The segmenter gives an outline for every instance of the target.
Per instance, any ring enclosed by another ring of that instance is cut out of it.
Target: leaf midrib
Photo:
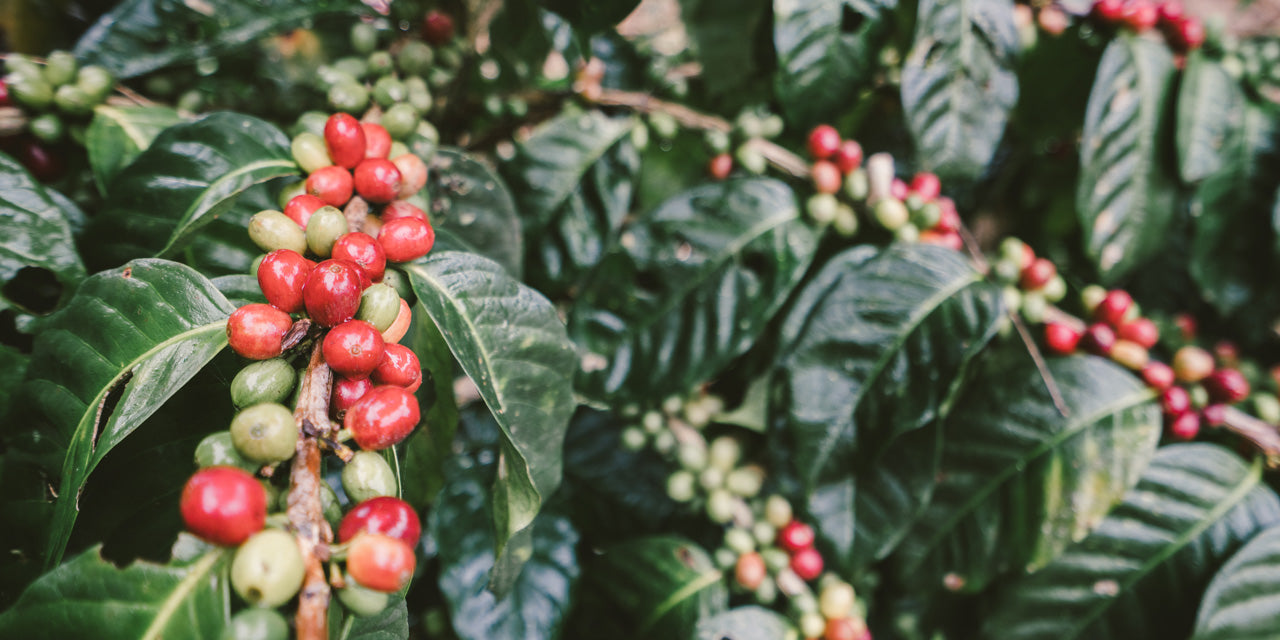
[[[226,548],[219,547],[206,553],[199,561],[190,566],[187,573],[164,601],[162,606],[140,640],[157,640],[163,638],[165,627],[186,598],[227,552]]]
[[[292,160],[277,158],[252,162],[241,166],[225,174],[208,184],[197,198],[178,221],[165,246],[155,254],[155,257],[162,257],[169,253],[184,236],[200,214],[211,209],[214,205],[206,206],[205,196],[217,187],[233,181],[244,175],[253,173],[260,169],[275,168],[296,170],[297,166]],[[279,176],[273,174],[254,180],[253,184],[258,184]]]

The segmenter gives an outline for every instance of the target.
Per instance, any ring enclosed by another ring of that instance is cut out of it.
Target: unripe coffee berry
[[[351,614],[360,617],[368,617],[376,615],[385,610],[391,597],[386,593],[372,590],[362,586],[349,575],[346,585],[342,588],[335,591],[338,599]]]
[[[230,431],[234,445],[237,451],[248,460],[262,464],[273,464],[290,459],[294,456],[299,431],[298,426],[291,411],[282,405],[275,403],[264,403],[254,405],[239,412],[232,421]]]
[[[430,224],[414,218],[399,218],[385,223],[379,233],[378,240],[382,246],[388,261],[397,263],[410,262],[427,254],[434,244],[435,234]]]
[[[1045,341],[1047,349],[1055,354],[1066,355],[1073,353],[1076,349],[1081,338],[1082,334],[1066,323],[1050,322],[1045,324]]]
[[[419,116],[414,107],[406,103],[399,103],[389,108],[383,115],[382,123],[393,139],[403,139],[414,132],[419,122]]]
[[[399,539],[379,534],[367,533],[358,536],[351,541],[347,557],[347,569],[351,576],[358,584],[373,590],[388,593],[396,592],[406,586],[411,579],[416,565],[416,560],[412,548]]]
[[[370,286],[363,291],[356,317],[369,323],[381,332],[385,332],[395,321],[400,311],[400,297],[391,287],[385,284],[379,283]]]
[[[291,142],[291,152],[295,161],[305,173],[310,174],[324,167],[331,166],[333,163],[328,153],[324,140],[321,136],[308,132],[302,132],[293,138]]]
[[[375,383],[381,385],[391,385],[403,387],[412,392],[417,390],[422,381],[422,374],[420,362],[415,353],[407,347],[397,344],[390,344],[385,347],[384,354],[371,376]]]
[[[187,530],[210,543],[226,546],[237,546],[264,527],[266,515],[267,499],[265,490],[251,474],[241,469],[223,466],[214,466],[197,471],[185,484],[180,501],[180,509]]]
[[[358,451],[343,468],[341,477],[344,490],[352,501],[359,503],[379,497],[396,495],[398,488],[395,474],[380,452],[372,451]]]
[[[284,206],[284,215],[291,219],[301,228],[305,229],[314,212],[327,205],[320,197],[303,193],[292,198]]]
[[[345,542],[362,533],[374,533],[386,535],[399,539],[411,546],[416,546],[421,536],[421,525],[418,515],[407,502],[392,496],[381,496],[362,501],[344,516],[338,530],[338,542]]]
[[[295,371],[285,359],[274,358],[249,364],[238,372],[231,382],[231,397],[234,404],[238,409],[266,402],[283,402],[292,390],[296,380]]]
[[[418,424],[420,417],[418,402],[411,392],[401,387],[381,386],[370,391],[347,412],[344,421],[344,427],[351,432],[355,441],[362,449],[374,451],[386,448],[403,440]]]
[[[337,207],[344,206],[351,198],[354,188],[353,178],[349,170],[336,166],[326,166],[312,173],[306,178],[306,185],[307,193],[321,198],[326,204]]]
[[[279,356],[282,352],[283,338],[293,324],[288,314],[269,305],[256,303],[240,307],[232,313],[227,322],[227,332],[229,344],[236,353],[249,359],[262,360]]]
[[[380,243],[374,237],[362,232],[352,232],[341,235],[332,246],[331,256],[336,259],[344,259],[355,263],[361,267],[373,282],[381,281],[385,272],[386,258]]]
[[[1200,382],[1213,373],[1215,366],[1213,356],[1207,351],[1201,348],[1193,346],[1184,346],[1175,353],[1172,363],[1173,369],[1178,380],[1187,383],[1193,383]]]
[[[760,554],[753,551],[740,555],[735,566],[735,578],[738,584],[745,589],[752,591],[756,590],[768,576],[764,561]]]
[[[401,185],[401,173],[394,163],[389,160],[381,158],[369,158],[363,160],[355,167],[354,176],[354,184],[356,192],[362,197],[370,202],[378,204],[386,203],[395,199],[399,193]]]
[[[778,544],[788,552],[795,553],[803,549],[812,547],[815,538],[813,530],[809,525],[797,520],[793,520],[781,528],[778,533]]]
[[[302,311],[304,304],[302,290],[307,277],[314,267],[313,263],[297,252],[289,249],[278,249],[266,255],[259,264],[257,271],[257,280],[264,295],[271,305],[287,313],[296,313]]]
[[[836,152],[841,143],[840,135],[834,127],[826,124],[821,124],[812,129],[808,138],[808,149],[811,156],[815,159],[826,159]]]
[[[290,636],[289,625],[277,610],[253,607],[244,609],[233,616],[224,629],[218,640],[288,640]]]
[[[389,154],[392,142],[390,135],[382,125],[376,123],[366,122],[360,122],[364,131],[366,142],[365,158],[387,158]]]
[[[358,265],[344,260],[326,260],[318,265],[309,275],[303,289],[304,302],[308,313],[315,322],[326,327],[334,326],[351,319],[359,308],[362,288],[362,273]]]
[[[250,239],[259,247],[265,251],[270,252],[279,249],[287,249],[301,254],[306,251],[306,241],[304,233],[295,223],[279,211],[265,210],[254,215],[249,222],[248,229]]]
[[[380,217],[384,223],[399,218],[413,218],[418,219],[424,222],[428,222],[428,218],[425,212],[418,207],[405,200],[396,200],[386,205]]]
[[[874,216],[881,226],[890,231],[895,231],[908,223],[910,214],[908,209],[901,200],[894,198],[883,198],[875,204],[873,211]]]
[[[339,325],[330,330],[323,340],[322,350],[325,361],[335,372],[347,378],[356,379],[369,377],[384,356],[384,344],[379,331],[368,322],[353,319]]]
[[[366,156],[367,143],[363,127],[353,116],[343,113],[338,113],[330,116],[326,123],[324,131],[324,138],[329,155],[335,165],[349,169],[356,167]]]
[[[268,608],[278,607],[291,599],[302,586],[305,573],[305,566],[297,541],[293,535],[278,529],[268,529],[255,534],[237,550],[230,571],[232,585],[238,595],[251,605]]]
[[[1122,339],[1116,341],[1109,355],[1112,360],[1129,369],[1137,371],[1145,367],[1149,359],[1149,353],[1146,349],[1134,342]]]
[[[343,212],[333,206],[325,206],[314,212],[307,224],[305,234],[308,247],[312,253],[322,258],[331,257],[332,249],[338,238],[348,232],[348,222]]]
[[[330,411],[336,416],[340,417],[369,391],[374,387],[373,383],[369,378],[355,379],[350,379],[339,376],[335,378],[331,395]]]
[[[400,309],[395,319],[390,326],[382,332],[384,343],[389,344],[398,343],[401,338],[406,334],[412,320],[412,312],[406,300],[402,298],[400,301]]]
[[[401,181],[395,198],[406,199],[415,195],[426,185],[428,174],[428,169],[424,161],[416,155],[411,153],[396,155],[391,161],[399,172]]]
[[[821,575],[824,565],[822,557],[818,551],[812,547],[808,547],[795,552],[791,559],[790,567],[800,578],[806,581],[810,581],[814,580]]]
[[[221,431],[205,437],[197,446],[194,457],[197,466],[201,468],[220,466],[233,467],[253,473],[260,465],[246,459],[236,450],[229,432]]]

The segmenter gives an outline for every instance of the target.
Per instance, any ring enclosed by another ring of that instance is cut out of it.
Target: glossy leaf
[[[499,263],[518,279],[521,275],[524,252],[520,221],[511,193],[501,179],[485,165],[461,150],[441,147],[428,159],[430,169],[427,190],[431,197],[430,219],[437,234],[436,245],[440,250],[468,251],[482,255]]]
[[[909,126],[916,143],[916,154],[923,167],[944,176],[973,179],[982,174],[994,156],[1010,114],[1018,98],[1018,83],[1015,68],[1020,44],[1011,0],[923,0],[919,6],[915,40],[902,68],[901,95]]]
[[[1280,607],[1275,606],[1280,594],[1280,528],[1272,527],[1256,536],[1230,558],[1212,579],[1200,604],[1193,640],[1239,640],[1245,638],[1267,638],[1273,636],[1280,625]]]
[[[1209,58],[1199,49],[1188,54],[1183,79],[1179,87],[1177,102],[1176,136],[1180,175],[1185,182],[1193,183],[1205,179],[1222,169],[1232,160],[1230,156],[1244,124],[1245,97],[1237,81],[1231,77],[1221,64]]]
[[[579,574],[576,552],[578,533],[568,518],[553,512],[545,512],[533,523],[531,552],[518,579],[504,598],[499,599],[486,587],[495,562],[493,531],[487,525],[486,508],[490,501],[489,490],[495,470],[492,452],[482,452],[489,465],[465,456],[455,456],[447,475],[449,479],[431,513],[429,525],[438,545],[441,568],[440,587],[449,603],[455,633],[463,640],[484,640],[492,638],[539,640],[555,638],[571,605],[570,596]]]
[[[306,19],[329,13],[358,11],[360,4],[351,0],[222,0],[215,5],[199,3],[177,3],[164,0],[126,0],[99,18],[77,42],[74,52],[81,63],[102,65],[121,78],[129,78],[172,65],[217,55],[253,43],[264,35],[298,26]]]
[[[1163,246],[1175,214],[1175,193],[1169,169],[1162,165],[1168,153],[1165,142],[1172,80],[1175,71],[1169,49],[1162,43],[1123,35],[1109,44],[1100,62],[1088,105],[1081,144],[1081,173],[1077,188],[1077,205],[1087,251],[1106,283],[1122,278]]]
[[[59,562],[76,517],[79,494],[96,465],[226,346],[225,320],[233,308],[211,283],[187,266],[160,260],[138,260],[118,269],[103,272],[87,279],[64,309],[46,319],[36,339],[32,361],[22,388],[22,419],[31,424],[30,440],[18,444],[61,469],[56,510],[48,541],[46,561],[50,566]]]
[[[969,361],[994,334],[1002,309],[998,289],[983,280],[961,253],[934,246],[896,244],[882,251],[868,245],[839,253],[804,287],[782,329],[784,356],[780,363],[783,397],[776,410],[785,430],[781,435],[794,451],[792,463],[806,488],[851,473],[874,458],[894,438],[946,415]]]
[[[876,68],[880,46],[891,31],[891,13],[897,4],[897,0],[773,0],[773,38],[778,60],[778,68],[775,78],[778,97],[788,118],[807,127],[822,121],[833,120],[854,102],[858,91],[868,85]]]
[[[86,638],[144,640],[181,637],[197,640],[218,640],[230,605],[229,592],[215,577],[232,556],[229,549],[211,549],[190,562],[176,561],[165,565],[139,561],[121,569],[104,560],[100,555],[101,547],[94,547],[44,575],[26,590],[15,605],[0,616],[0,637],[37,639]]]
[[[1201,593],[1220,565],[1255,534],[1280,522],[1280,499],[1261,482],[1259,465],[1247,466],[1232,452],[1211,444],[1182,444],[1161,448],[1137,485],[1087,538],[1072,546],[1042,570],[1006,585],[985,617],[985,637],[1012,640],[1028,638],[1105,640],[1144,637],[1188,637]]]
[[[768,20],[771,4],[769,0],[689,0],[680,3],[681,16],[703,70],[700,81],[705,83],[707,93],[713,96],[722,96],[755,80],[764,73],[758,52],[761,48],[767,49],[769,41],[767,31],[764,38],[758,37]]]
[[[587,36],[610,29],[627,17],[638,5],[640,0],[537,0],[539,4],[563,17],[578,31]]]
[[[471,378],[502,429],[502,460],[493,505],[499,560],[502,565],[507,540],[530,526],[535,515],[560,482],[563,437],[576,403],[572,391],[573,351],[559,317],[547,299],[516,281],[497,263],[474,255],[442,251],[405,268],[421,305],[438,328],[463,371]]]
[[[6,416],[13,400],[13,396],[23,377],[29,363],[29,356],[7,345],[0,344],[0,420]]]
[[[253,260],[264,253],[253,241],[248,234],[248,224],[253,215],[264,209],[277,209],[276,199],[271,195],[272,189],[270,184],[258,184],[250,187],[235,197],[234,203],[204,225],[179,252],[182,261],[209,277],[228,275],[245,275],[250,272]]]
[[[252,303],[266,303],[266,299],[256,277],[246,274],[230,275],[212,278],[211,282],[228,300],[233,306],[238,307]]]
[[[452,445],[459,420],[459,411],[454,394],[453,357],[440,331],[430,319],[420,312],[414,319],[403,344],[410,347],[418,357],[422,368],[423,383],[417,394],[423,411],[423,419],[428,428],[415,431],[406,442],[404,450],[405,463],[403,467],[402,497],[421,510],[432,502],[446,480],[445,464],[453,455]]]
[[[69,219],[56,200],[13,158],[0,153],[0,230],[0,285],[7,283],[21,270],[28,267],[49,270],[63,287],[63,300],[85,275],[84,266],[76,252]],[[10,307],[10,302],[0,293],[0,310]]]
[[[700,621],[697,625],[694,637],[698,640],[799,640],[800,636],[790,620],[775,611],[754,605],[736,608]]]
[[[1065,417],[1056,406],[1043,380],[1029,358],[1021,357],[1015,362],[993,361],[962,395],[947,420],[938,483],[930,505],[901,546],[902,576],[913,583],[936,588],[946,581],[962,584],[964,590],[978,591],[1003,570],[1035,571],[1054,559],[1068,545],[1085,537],[1137,481],[1154,452],[1161,432],[1161,414],[1152,394],[1127,371],[1107,361],[1090,357],[1055,358],[1047,366],[1069,412]]]
[[[569,329],[583,355],[578,389],[596,398],[658,400],[703,382],[748,349],[797,284],[811,260],[816,242],[812,231],[801,218],[791,190],[775,180],[751,178],[701,186],[674,197],[625,228],[618,247],[592,275],[571,312]],[[635,287],[621,287],[618,283],[636,283]]]
[[[179,123],[182,119],[174,109],[166,106],[118,106],[103,104],[94,108],[94,115],[86,132],[85,146],[98,190],[105,195],[112,179],[144,150],[148,148],[157,135],[166,128]]]
[[[233,206],[238,196],[258,183],[299,172],[290,155],[288,138],[270,123],[247,116],[222,111],[166,129],[130,165],[122,170],[109,186],[110,203],[89,225],[88,236],[94,239],[83,247],[97,264],[114,266],[135,257],[167,257],[189,243],[196,232]]]
[[[337,636],[337,640],[403,640],[410,637],[408,609],[405,600],[400,598],[395,598],[393,603],[388,606],[383,612],[371,617],[355,617],[348,628],[344,626],[344,634]]]

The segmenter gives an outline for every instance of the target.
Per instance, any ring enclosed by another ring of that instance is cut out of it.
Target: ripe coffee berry
[[[1154,347],[1159,339],[1159,331],[1154,322],[1147,318],[1137,318],[1120,324],[1117,333],[1119,338],[1131,341],[1147,349]]]
[[[384,223],[399,218],[415,218],[425,222],[429,222],[426,213],[416,206],[404,200],[395,200],[385,206],[381,215],[381,218]]]
[[[1182,4],[1179,0],[1165,0],[1159,3],[1158,10],[1158,16],[1160,21],[1167,24],[1173,24],[1182,19],[1185,14],[1185,10]]]
[[[304,304],[310,317],[321,326],[329,327],[337,325],[351,319],[359,308],[361,296],[363,271],[354,263],[344,260],[334,260],[330,259],[318,264],[308,276],[303,289]]]
[[[1231,368],[1223,368],[1214,372],[1205,379],[1203,383],[1212,401],[1216,403],[1232,404],[1244,399],[1249,395],[1251,388],[1249,383],[1242,373],[1237,369]]]
[[[418,358],[412,350],[399,344],[390,344],[385,347],[384,355],[371,375],[374,382],[380,385],[392,385],[406,388],[410,392],[416,391],[422,382],[421,366]]]
[[[428,169],[424,161],[413,153],[405,153],[390,159],[400,173],[401,179],[400,186],[396,197],[403,199],[411,197],[419,192],[426,185]]]
[[[929,172],[923,172],[915,175],[910,186],[911,192],[918,196],[927,202],[936,199],[940,194],[941,185],[937,175]]]
[[[227,332],[229,344],[236,353],[244,357],[255,360],[263,360],[279,356],[282,352],[282,342],[285,334],[292,326],[293,322],[286,312],[266,304],[253,303],[239,308],[231,314],[227,322]]]
[[[861,640],[861,631],[852,618],[844,617],[846,618],[838,618],[828,619],[823,636],[823,640]]]
[[[1174,386],[1164,391],[1161,396],[1161,403],[1163,412],[1169,416],[1178,416],[1187,412],[1190,408],[1190,397],[1187,391],[1182,387]]]
[[[1188,17],[1176,23],[1173,28],[1175,45],[1184,50],[1193,50],[1199,48],[1204,44],[1206,33],[1204,26],[1198,19]]]
[[[1066,355],[1074,352],[1082,336],[1079,332],[1067,324],[1054,322],[1050,322],[1045,324],[1045,343],[1049,351],[1061,355]]]
[[[798,551],[791,557],[790,566],[792,570],[801,578],[806,581],[810,581],[815,579],[821,575],[824,565],[822,557],[818,551],[812,547],[808,547]]]
[[[441,46],[447,44],[454,36],[454,24],[452,18],[447,14],[437,11],[429,11],[424,18],[421,31],[424,39],[434,46]]]
[[[191,476],[184,487],[180,501],[180,510],[187,530],[210,543],[226,546],[237,546],[264,527],[266,515],[266,492],[262,485],[248,472],[232,467],[216,466],[202,469]]]
[[[731,172],[733,167],[733,159],[731,155],[727,153],[722,153],[713,157],[708,164],[708,171],[712,178],[716,180],[722,180],[727,179]]]
[[[354,178],[354,186],[357,193],[362,197],[370,202],[378,204],[390,202],[396,198],[401,186],[401,175],[395,164],[388,160],[380,158],[369,158],[362,161],[355,167]]]
[[[287,313],[296,313],[302,311],[304,305],[302,293],[303,286],[314,265],[311,261],[294,251],[286,249],[279,249],[266,255],[258,267],[257,280],[264,295],[271,305]]]
[[[1159,17],[1159,12],[1153,3],[1149,0],[1130,0],[1129,4],[1124,13],[1124,21],[1130,28],[1139,33],[1145,32],[1157,24]]]
[[[1124,17],[1125,9],[1125,0],[1098,0],[1093,6],[1093,12],[1100,20],[1106,23],[1113,24],[1117,23]]]
[[[1137,371],[1143,369],[1149,361],[1149,353],[1146,349],[1134,342],[1122,339],[1116,341],[1109,355],[1112,360],[1125,367]]]
[[[1090,353],[1103,356],[1109,355],[1116,342],[1115,333],[1110,326],[1100,323],[1095,323],[1087,328],[1080,345]]]
[[[1173,369],[1164,363],[1156,361],[1151,361],[1142,370],[1141,374],[1145,383],[1152,388],[1162,392],[1172,387],[1175,380],[1175,375]]]
[[[399,311],[395,319],[389,327],[381,333],[386,344],[398,343],[406,333],[412,319],[412,313],[407,301],[402,298],[399,303],[400,307]]]
[[[1210,426],[1219,426],[1225,423],[1226,419],[1226,405],[1220,404],[1212,404],[1207,406],[1201,411],[1202,421]]]
[[[843,183],[843,179],[839,170],[833,163],[824,160],[820,160],[813,163],[811,170],[811,176],[815,189],[818,193],[833,194],[838,192]]]
[[[284,209],[284,214],[296,223],[301,228],[305,229],[312,215],[319,209],[327,204],[324,200],[317,196],[309,194],[302,194],[296,196],[289,200]]]
[[[1215,366],[1214,359],[1206,350],[1193,346],[1184,346],[1175,353],[1172,364],[1176,376],[1179,381],[1190,383],[1200,382],[1213,373]]]
[[[379,124],[367,122],[360,122],[361,126],[364,132],[366,141],[365,158],[388,158],[392,142],[391,136],[383,126]]]
[[[378,238],[388,261],[398,263],[409,262],[427,254],[434,244],[435,233],[429,223],[413,218],[401,218],[386,222],[379,233]]]
[[[1170,425],[1170,434],[1174,439],[1186,441],[1194,439],[1198,434],[1200,427],[1200,415],[1192,411],[1188,411],[1176,417]]]
[[[1042,288],[1057,275],[1056,266],[1046,258],[1035,258],[1021,272],[1019,285],[1024,289],[1034,291]]]
[[[343,235],[336,240],[331,251],[331,258],[348,260],[359,265],[373,282],[381,281],[385,272],[386,257],[381,245],[375,238],[362,232],[352,232]]]
[[[334,381],[331,397],[330,410],[335,415],[343,414],[373,388],[373,383],[369,378],[351,379],[338,376]]]
[[[339,113],[330,116],[324,128],[324,138],[329,154],[335,165],[348,169],[356,167],[366,156],[367,143],[364,130],[359,121],[349,114]]]
[[[740,586],[749,591],[754,591],[762,584],[767,577],[767,567],[761,555],[754,551],[740,555],[735,566],[735,579]]]
[[[411,546],[416,546],[421,536],[421,527],[419,517],[410,505],[403,500],[390,496],[382,496],[373,498],[360,503],[345,515],[338,529],[338,542],[345,542],[362,533],[373,533],[386,535],[398,539]]]
[[[859,143],[853,140],[844,140],[839,146],[831,158],[841,173],[848,174],[860,167],[863,159],[863,151]]]
[[[1107,292],[1094,310],[1094,317],[1097,321],[1106,323],[1114,327],[1120,326],[1123,322],[1133,303],[1131,296],[1125,290],[1112,290]]]
[[[380,333],[369,323],[359,320],[350,320],[332,328],[324,338],[322,349],[325,361],[336,373],[345,377],[356,379],[369,377],[384,355],[384,345]]]
[[[835,128],[829,125],[823,124],[815,127],[810,133],[808,139],[808,149],[812,157],[816,159],[826,159],[836,152],[841,143],[840,135]]]
[[[347,557],[347,569],[353,579],[360,585],[373,590],[388,593],[395,592],[407,585],[413,574],[416,564],[416,560],[412,548],[399,539],[375,533],[366,533],[355,537],[350,544]]]
[[[318,197],[326,204],[337,207],[342,207],[350,200],[354,189],[354,182],[351,173],[346,169],[336,166],[330,166],[319,169],[308,176],[306,180],[306,187],[307,193]]]
[[[814,542],[814,531],[810,526],[798,520],[794,520],[782,528],[778,533],[777,542],[782,548],[792,553],[812,546]]]
[[[389,386],[379,386],[366,393],[344,416],[344,427],[352,433],[353,438],[362,449],[369,451],[381,450],[400,442],[411,433],[418,423],[420,418],[418,402],[411,392],[401,387]]]

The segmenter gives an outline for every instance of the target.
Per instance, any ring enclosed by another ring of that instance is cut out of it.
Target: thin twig
[[[301,429],[291,473],[287,512],[290,524],[295,533],[305,564],[306,572],[295,620],[298,640],[328,640],[327,622],[330,591],[323,564],[328,558],[328,546],[333,540],[332,530],[324,518],[319,485],[324,481],[320,473],[320,437],[331,435],[326,433],[316,434],[314,429]],[[315,343],[303,380],[294,414],[298,424],[329,425],[328,409],[333,373],[323,361],[321,343]]]
[[[1049,370],[1045,360],[1024,322],[1022,318],[1017,312],[1010,310],[1008,313],[1013,325],[1021,337],[1049,392],[1055,406],[1063,417],[1069,417],[1071,413],[1052,374]]]
[[[1275,426],[1233,407],[1226,407],[1224,415],[1225,420],[1223,426],[1251,442],[1264,454],[1268,467],[1273,468],[1280,467],[1280,433]]]

